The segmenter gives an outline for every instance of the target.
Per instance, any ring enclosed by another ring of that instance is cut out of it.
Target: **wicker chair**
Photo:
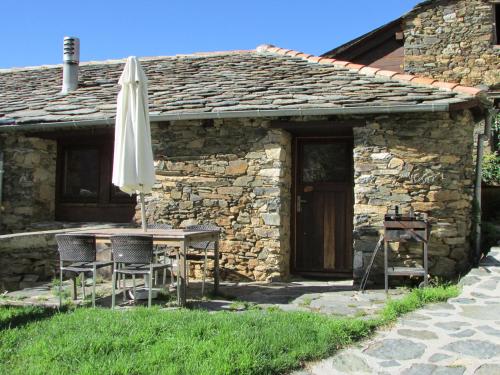
[[[203,251],[203,265],[202,288],[202,296],[204,296],[207,265],[208,254],[208,250],[214,250],[215,246],[215,243],[210,241],[202,241],[198,242],[194,242],[190,244],[191,248]],[[186,227],[185,231],[202,231],[200,230],[216,231],[220,232],[220,227],[213,224],[201,224],[197,225],[191,225]],[[187,254],[187,260],[199,260],[201,256],[194,254]]]
[[[143,275],[147,277],[149,286],[148,295],[148,307],[151,307],[152,293],[152,281],[153,275],[156,270],[167,268],[170,265],[164,264],[153,263],[153,240],[152,236],[146,235],[116,235],[110,237],[111,241],[111,247],[113,254],[112,296],[112,307],[114,310],[116,295],[116,281],[117,275],[131,275],[133,280],[133,291],[136,296],[136,290],[135,275]],[[123,298],[126,299],[125,281],[123,287]]]
[[[85,298],[85,272],[92,272],[92,277],[93,281],[92,288],[92,306],[95,307],[95,295],[96,277],[97,269],[112,265],[112,261],[96,261],[96,243],[94,235],[80,234],[58,234],[56,237],[60,259],[60,272],[59,295],[59,305],[62,306],[62,291],[63,275],[64,271],[80,274],[82,278],[82,290],[83,298]],[[74,286],[74,296],[76,300],[76,277],[73,278]]]
[[[157,245],[153,245],[153,252],[155,256],[155,263],[160,263],[160,256],[162,256],[163,262],[168,262],[170,270],[171,283],[172,287],[174,285],[173,270],[174,265],[174,261],[170,258],[168,254],[169,250],[167,246]],[[160,223],[156,223],[154,224],[148,224],[147,229],[172,229],[173,225]],[[166,283],[166,267],[163,272],[163,285],[167,284]],[[158,273],[156,270],[154,277],[156,284],[158,279]]]

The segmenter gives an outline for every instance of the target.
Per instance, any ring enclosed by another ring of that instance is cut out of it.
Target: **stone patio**
[[[305,370],[295,372],[294,375],[377,374],[430,375],[460,375],[464,374],[485,375],[495,375],[500,373],[500,247],[496,247],[481,263],[480,267],[471,271],[461,282],[463,289],[460,295],[444,303],[433,304],[399,319],[396,324],[381,331],[373,338],[341,351],[331,358],[308,365]]]
[[[188,307],[213,311],[228,310],[239,311],[252,308],[266,308],[273,307],[288,311],[308,311],[341,316],[364,317],[370,317],[376,314],[385,306],[386,296],[384,290],[368,290],[364,293],[360,293],[353,286],[352,281],[321,281],[297,280],[286,283],[232,282],[221,282],[219,295],[201,298],[201,283],[197,281],[190,281],[188,292]],[[12,292],[4,293],[0,299],[0,304],[58,306],[59,301],[57,291],[58,287],[49,283],[37,283],[35,286]],[[111,285],[109,281],[98,280],[96,286],[96,305],[108,308],[111,304]],[[175,307],[175,291],[157,288],[160,292],[160,298],[153,300],[154,304],[170,308]],[[65,303],[90,304],[91,288],[91,278],[87,282],[87,297],[85,301],[79,300],[73,301],[70,296],[71,286],[69,281],[64,282],[64,296]],[[390,298],[401,298],[405,293],[407,289],[400,288],[390,291]],[[134,305],[130,300],[124,304],[121,292],[117,297],[117,302],[123,308]],[[212,286],[209,282],[206,290],[210,293]],[[142,281],[138,281],[138,287],[142,287]],[[81,287],[78,292],[81,298]],[[131,286],[130,279],[127,285]]]

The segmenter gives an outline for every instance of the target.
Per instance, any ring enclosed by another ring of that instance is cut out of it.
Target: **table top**
[[[183,229],[149,229],[145,232],[140,228],[104,228],[106,229],[80,230],[73,232],[79,234],[92,234],[99,238],[108,238],[114,235],[151,235],[155,239],[176,239],[180,240],[189,238],[210,237],[219,237],[219,231],[202,230],[196,231],[186,231]]]

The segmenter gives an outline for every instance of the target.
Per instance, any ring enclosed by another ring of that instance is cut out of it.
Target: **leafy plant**
[[[490,184],[500,184],[500,155],[497,151],[492,153],[488,153],[483,156],[483,160],[482,165],[483,173],[482,177],[484,182]]]
[[[490,153],[486,153],[483,157],[482,163],[483,167],[483,182],[490,184],[500,184],[500,155],[497,151]],[[497,113],[493,120],[492,127],[491,141],[495,150],[500,150],[500,113]]]

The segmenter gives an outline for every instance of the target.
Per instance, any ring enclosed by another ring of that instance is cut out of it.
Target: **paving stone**
[[[437,339],[438,337],[434,332],[426,330],[418,330],[404,329],[400,329],[397,331],[399,335],[411,338],[414,338],[424,340]]]
[[[489,335],[496,336],[500,337],[500,330],[495,329],[495,328],[488,326],[480,326],[476,328],[484,333]]]
[[[334,357],[331,363],[332,367],[337,370],[343,372],[351,374],[355,374],[361,372],[369,373],[373,371],[372,370],[366,361],[362,358],[356,355],[348,353],[342,353],[339,355]]]
[[[463,306],[460,315],[470,318],[485,320],[496,320],[500,315],[500,304],[496,303],[497,304],[492,304],[487,306],[473,305],[467,306]]]
[[[430,311],[432,312],[428,312],[428,314],[433,316],[440,317],[448,317],[452,315],[452,313],[446,312],[434,311]]]
[[[435,303],[425,307],[426,310],[455,310],[455,307],[449,303]]]
[[[451,356],[447,354],[441,353],[435,353],[437,354],[433,354],[429,359],[429,362],[434,363],[439,362],[446,359],[450,358]]]
[[[463,286],[470,286],[476,284],[482,280],[478,277],[469,275],[464,278],[460,280],[459,284]]]
[[[488,295],[478,292],[471,292],[471,296],[480,299],[490,299],[495,297]]]
[[[374,343],[364,350],[364,353],[376,358],[390,360],[406,360],[419,358],[425,351],[426,347],[424,344],[405,339],[387,339]]]
[[[500,364],[484,364],[475,370],[474,375],[496,375],[500,374]]]
[[[471,329],[466,329],[466,330],[456,333],[450,334],[450,336],[461,338],[470,337],[474,335],[477,332]]]
[[[432,375],[434,370],[436,369],[436,365],[428,364],[414,364],[408,369],[407,369],[400,374],[405,375]]]
[[[486,359],[490,358],[496,355],[500,355],[500,345],[493,344],[487,341],[477,340],[464,340],[460,341],[455,341],[446,345],[441,349],[447,350],[461,354],[470,356],[475,358]]]
[[[435,325],[435,326],[446,330],[453,331],[457,331],[461,329],[465,326],[470,326],[470,323],[466,322],[454,321],[450,321],[452,322],[442,322],[433,324]]]
[[[388,361],[384,361],[379,363],[380,366],[385,367],[392,367],[399,366],[400,364],[400,363],[394,360],[390,360]]]
[[[476,300],[472,298],[457,298],[453,299],[449,301],[456,304],[472,304],[476,302]]]
[[[428,324],[411,320],[402,319],[401,322],[402,325],[416,328],[428,328]]]
[[[480,289],[491,290],[495,290],[499,281],[492,279],[480,283],[480,284],[476,286]]]
[[[402,375],[461,375],[465,372],[465,368],[461,366],[455,366],[439,367],[435,365],[431,364],[413,364],[410,368],[402,372]]]
[[[462,366],[447,366],[445,367],[439,367],[434,370],[432,374],[433,375],[461,375],[465,373],[466,368]]]
[[[429,317],[425,315],[419,313],[413,312],[406,315],[405,318],[411,320],[425,320],[425,321],[429,320]]]

